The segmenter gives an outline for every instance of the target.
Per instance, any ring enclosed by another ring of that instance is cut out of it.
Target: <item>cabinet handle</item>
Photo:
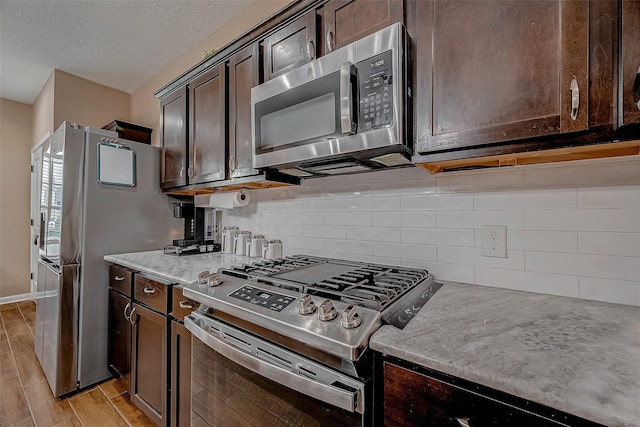
[[[193,167],[191,166],[189,166],[188,171],[188,177],[191,178],[193,177]]]
[[[579,94],[579,89],[577,81],[575,77],[571,80],[571,120],[575,121],[577,119],[579,108],[580,103]]]
[[[136,310],[136,309],[134,306],[130,313],[129,317],[129,321],[133,326],[136,322],[135,319],[134,314]]]
[[[329,52],[333,51],[334,47],[334,36],[332,31],[330,30],[327,32],[326,39],[327,48]]]
[[[122,281],[126,278],[123,276],[115,276],[114,279],[116,281]]]
[[[184,168],[183,166],[180,170],[179,177],[182,178],[183,178],[184,172]]]
[[[470,420],[469,418],[456,418],[456,420],[459,424],[462,427],[471,427]]]
[[[640,66],[637,73],[635,77],[633,88],[633,102],[637,104],[639,111],[640,109]]]
[[[145,294],[154,294],[156,290],[153,288],[144,288],[143,290]]]
[[[125,307],[124,310],[124,314],[125,320],[126,318],[129,322],[131,321],[130,316],[130,315],[131,314],[127,315],[127,311],[130,307],[131,305],[130,301]]]
[[[315,45],[313,40],[309,40],[308,43],[307,50],[308,48],[308,56],[309,60],[313,60],[315,57]]]
[[[233,172],[237,167],[237,161],[235,156],[231,156],[229,159],[229,170]]]
[[[193,306],[187,301],[180,301],[179,303],[179,307],[183,309],[193,309]]]

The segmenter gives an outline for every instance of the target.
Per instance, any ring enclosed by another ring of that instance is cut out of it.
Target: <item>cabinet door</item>
[[[191,333],[187,330],[185,326],[175,321],[171,321],[171,389],[170,393],[171,397],[171,426],[189,426],[191,414]]]
[[[384,362],[384,386],[383,395],[384,425],[397,427],[422,426],[458,427],[463,426],[502,426],[537,427],[566,425],[551,421],[536,415],[478,394],[392,364]]]
[[[315,11],[311,11],[263,40],[264,80],[266,81],[293,69],[310,61],[316,58],[317,51],[317,46],[316,36],[317,32],[316,17]]]
[[[225,179],[226,149],[226,81],[225,64],[221,64],[209,70],[189,84],[189,155],[190,159],[189,174],[189,184],[195,184],[216,181]]]
[[[251,128],[251,88],[258,86],[258,45],[254,43],[232,57],[229,61],[229,157],[228,165],[229,171],[228,178],[235,178],[257,174],[252,165],[253,157],[253,150]]]
[[[413,39],[415,68],[415,120],[416,152],[424,153],[584,130],[588,129],[588,111],[589,2],[583,1],[533,0],[514,1],[490,0],[479,2],[454,0],[450,1],[429,0],[417,2],[417,23],[427,23],[418,27]]]
[[[397,22],[403,22],[403,15],[404,9],[402,0],[331,0],[323,6],[323,26],[324,36],[322,53],[325,54],[355,41],[363,37]]]
[[[187,88],[181,88],[161,99],[160,112],[160,125],[162,154],[161,177],[161,187],[166,188],[187,185]]]
[[[130,366],[131,346],[131,325],[129,321],[126,317],[131,309],[132,302],[130,298],[110,288],[109,293],[109,326],[108,357],[109,369],[114,375],[125,377],[128,382]]]
[[[620,97],[621,105],[619,109],[619,125],[636,124],[640,123],[640,3],[636,0],[623,0],[621,5],[622,9],[621,36],[621,51],[620,64],[621,68]]]
[[[168,318],[138,304],[134,304],[134,308],[131,314],[132,330],[132,347],[130,389],[131,401],[143,412],[158,425],[164,425],[166,421],[167,407],[167,346]]]

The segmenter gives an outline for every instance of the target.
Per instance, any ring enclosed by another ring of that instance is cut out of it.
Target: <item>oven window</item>
[[[192,364],[192,425],[227,426],[312,426],[363,426],[362,414],[351,413],[316,400],[263,377],[241,366],[221,355],[197,339],[193,339]]]
[[[335,94],[331,92],[326,94],[274,112],[261,117],[261,148],[267,149],[289,144],[293,142],[316,138],[335,133],[336,128],[335,117]]]

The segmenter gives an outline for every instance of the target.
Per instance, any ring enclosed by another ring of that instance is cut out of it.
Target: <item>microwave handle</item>
[[[355,124],[353,120],[352,107],[353,103],[352,96],[352,82],[351,77],[355,70],[355,67],[350,62],[346,62],[341,65],[340,74],[340,106],[341,128],[341,132],[344,134],[353,134],[355,129]]]

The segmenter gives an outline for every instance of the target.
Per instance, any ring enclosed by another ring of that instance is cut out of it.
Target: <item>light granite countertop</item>
[[[479,286],[446,283],[403,330],[387,325],[378,330],[370,339],[370,348],[407,361],[511,394],[608,426],[640,426],[640,307],[634,307]]]
[[[219,268],[256,262],[262,259],[223,253],[220,252],[180,256],[164,254],[163,250],[154,251],[105,255],[103,260],[139,271],[151,274],[159,278],[182,285],[187,285],[196,281],[200,272],[207,270],[214,272]]]

